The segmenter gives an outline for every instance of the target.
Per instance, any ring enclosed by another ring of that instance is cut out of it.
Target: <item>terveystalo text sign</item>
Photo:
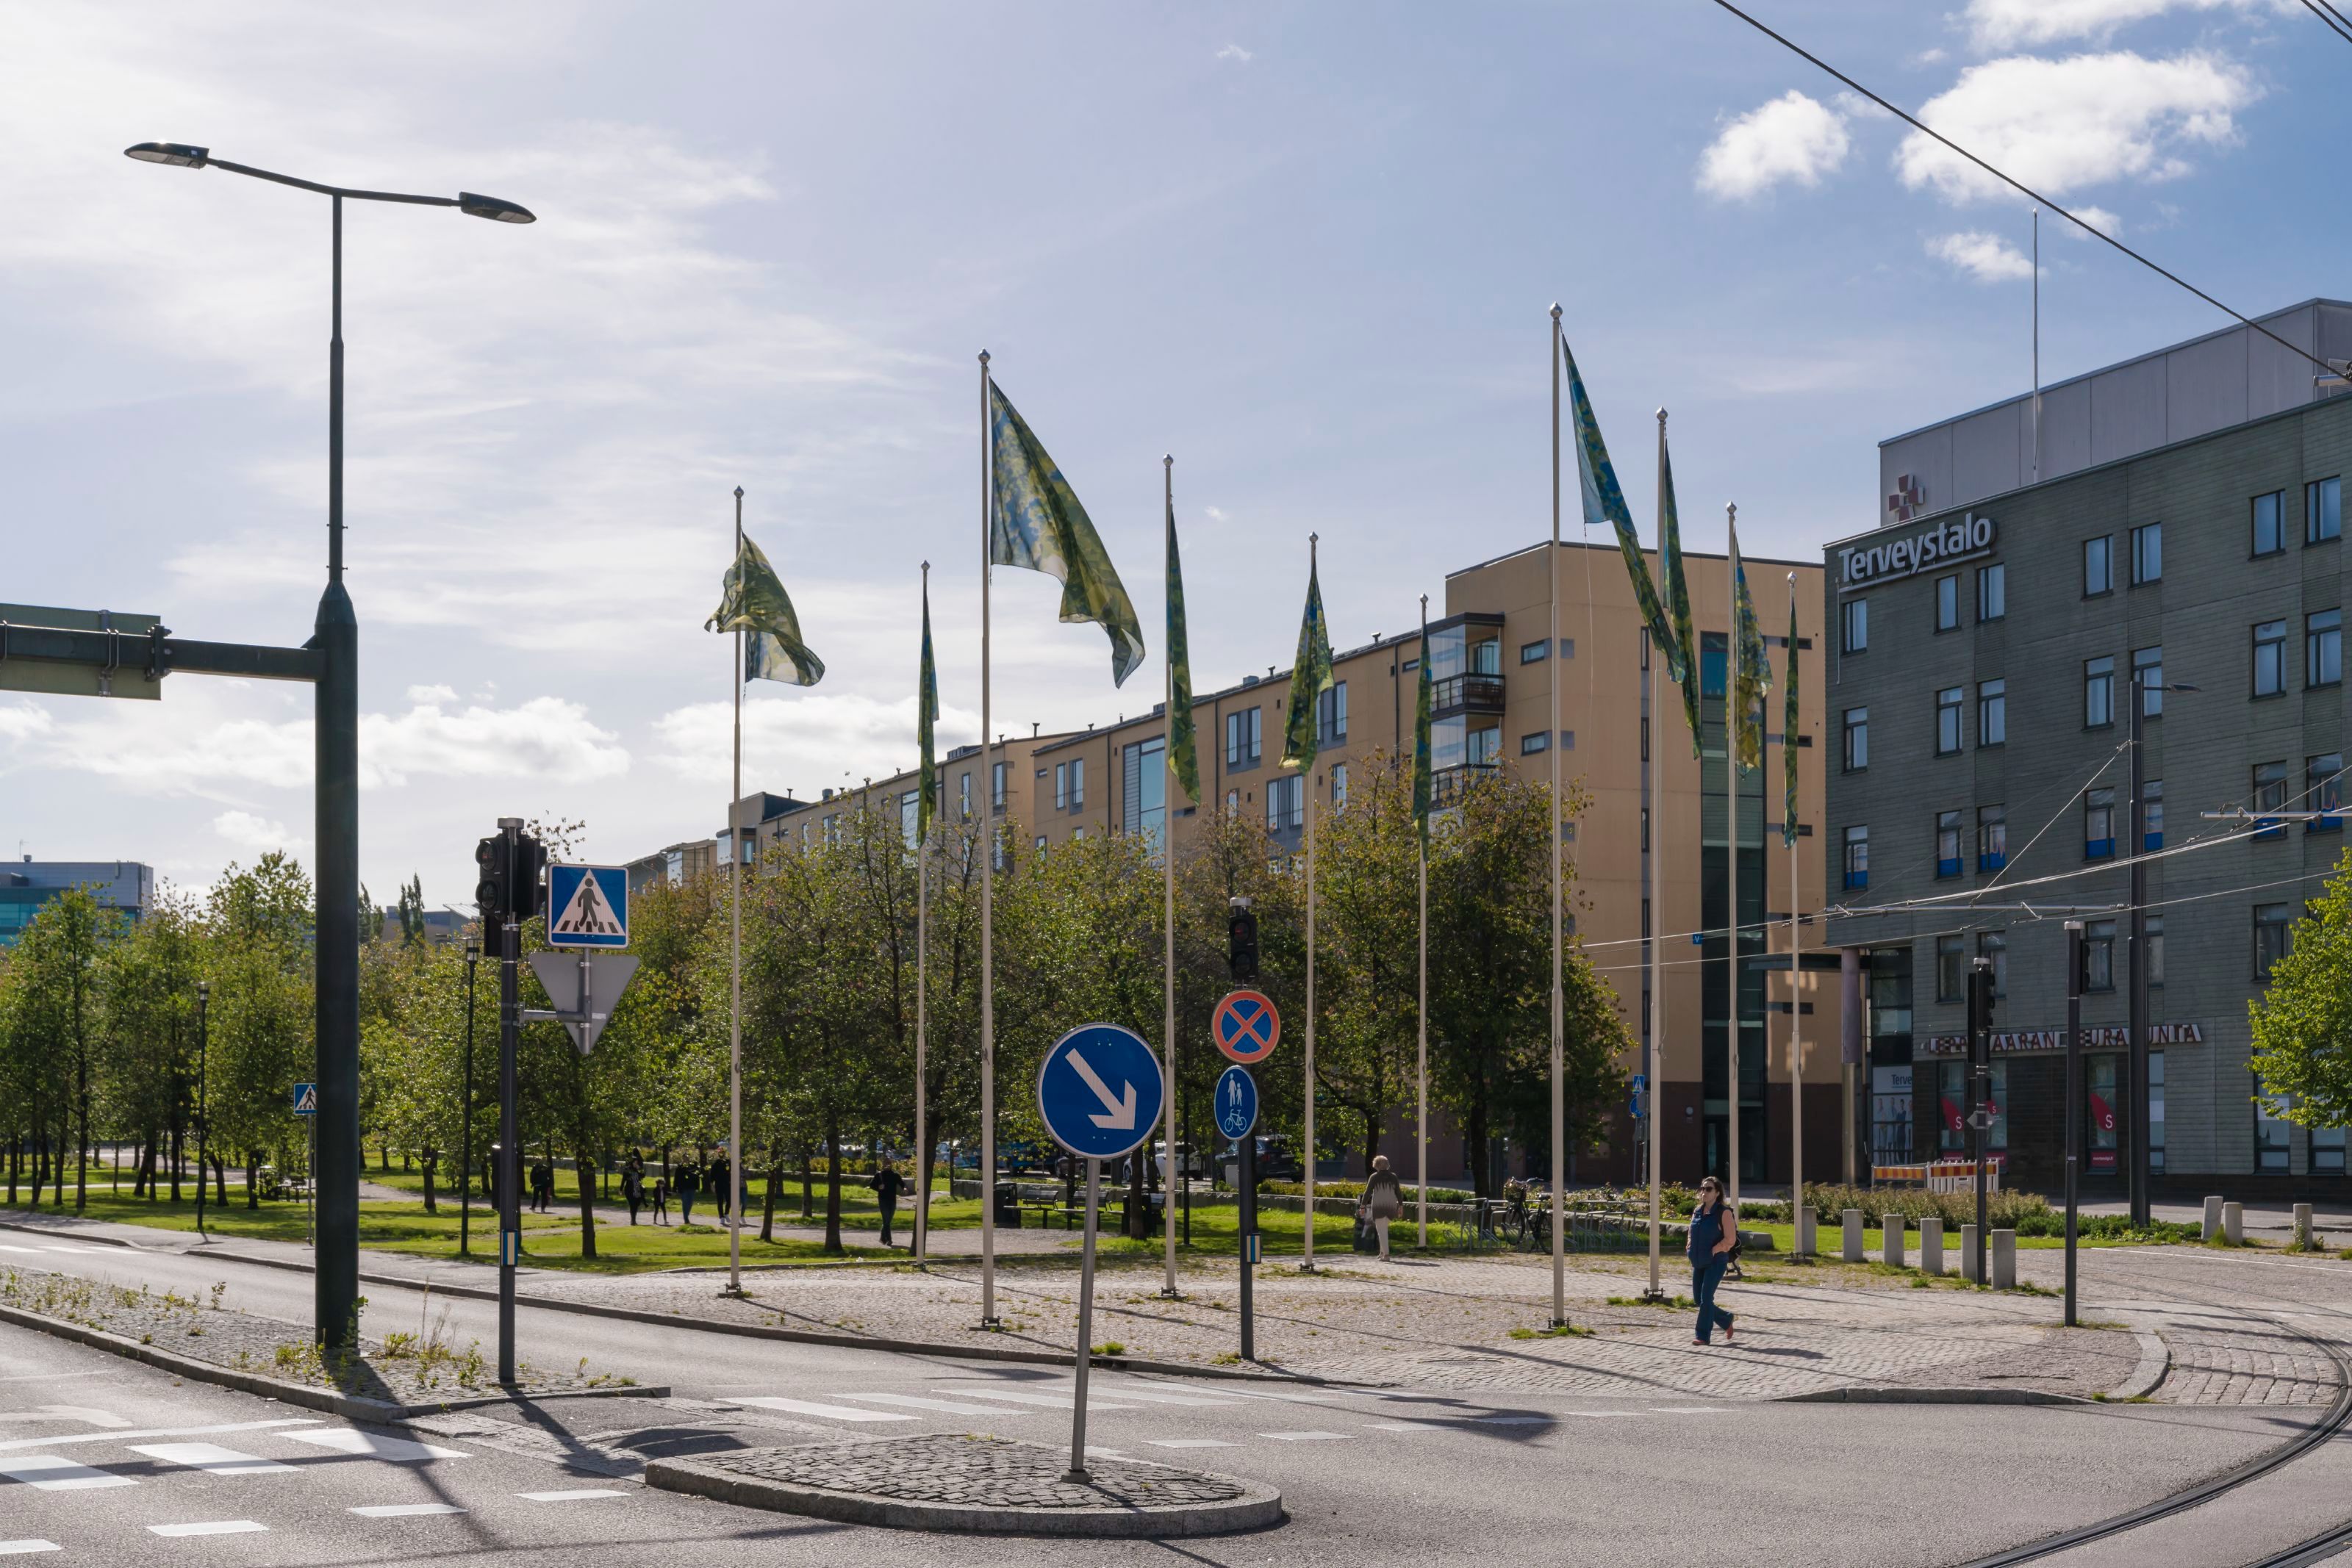
[[[1911,536],[1878,544],[1845,548],[1839,550],[1838,584],[1844,591],[1906,577],[1935,568],[1990,554],[1997,544],[1997,529],[1993,519],[1971,514]]]

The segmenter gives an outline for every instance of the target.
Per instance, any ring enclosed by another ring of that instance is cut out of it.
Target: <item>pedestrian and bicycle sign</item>
[[[313,1082],[298,1082],[293,1085],[291,1095],[293,1113],[302,1116],[314,1116],[318,1111],[317,1083]]]
[[[1224,1070],[1215,1085],[1214,1115],[1219,1130],[1226,1138],[1236,1142],[1249,1135],[1258,1117],[1259,1099],[1253,1077],[1244,1067],[1233,1065]]]
[[[620,867],[551,864],[549,868],[549,944],[553,946],[624,947],[628,942],[628,893],[626,870]]]
[[[1274,1004],[1262,991],[1239,988],[1220,1000],[1212,1017],[1212,1035],[1219,1050],[1233,1061],[1247,1066],[1267,1059],[1280,1039],[1280,1020]]]
[[[1152,1134],[1164,1103],[1165,1084],[1159,1059],[1132,1030],[1112,1024],[1088,1024],[1071,1030],[1047,1052],[1040,1070],[1036,1092],[1040,1113],[1052,1137],[1071,1153],[1092,1159],[1116,1158],[1131,1151]]]

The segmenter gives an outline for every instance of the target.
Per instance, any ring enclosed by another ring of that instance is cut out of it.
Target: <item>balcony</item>
[[[1500,714],[1504,706],[1504,678],[1498,674],[1465,674],[1433,679],[1433,717],[1467,712]]]
[[[1434,769],[1432,778],[1432,806],[1442,809],[1458,804],[1462,797],[1479,781],[1496,776],[1502,771],[1498,763],[1471,763]]]

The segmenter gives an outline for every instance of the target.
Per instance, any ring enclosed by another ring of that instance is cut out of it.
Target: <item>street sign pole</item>
[[[2078,1174],[2083,1122],[2082,1098],[2081,1002],[2084,925],[2076,919],[2065,923],[2068,964],[2064,1109],[2066,1118],[2064,1175],[2064,1284],[2063,1322],[2068,1326],[2077,1326]]]
[[[517,1107],[520,1011],[519,989],[520,929],[510,908],[501,912],[499,1042],[499,1145],[495,1163],[499,1237],[498,1382],[509,1387],[518,1382],[515,1348],[515,1306],[516,1268],[520,1253],[520,1207],[521,1165]],[[520,819],[502,818],[499,823],[507,866],[513,866],[522,827]]]
[[[1254,1128],[1238,1141],[1240,1152],[1239,1225],[1241,1254],[1239,1263],[1240,1354],[1244,1362],[1255,1362],[1253,1283],[1258,1246],[1256,1182],[1255,1136]]]
[[[1990,959],[1979,957],[1973,961],[1970,989],[1969,1038],[1973,1104],[1969,1121],[1975,1176],[1976,1243],[1974,1254],[1975,1282],[1980,1287],[1988,1285],[1987,1260],[1989,1239],[1986,1228],[1988,1204],[1986,1163],[1990,1116],[1990,1051],[1994,975]]]
[[[1085,1441],[1089,1374],[1092,1356],[1091,1322],[1096,1261],[1100,1169],[1101,1160],[1090,1157],[1086,1161],[1087,1177],[1080,1298],[1078,1312],[1074,1414],[1068,1479],[1087,1479]]]

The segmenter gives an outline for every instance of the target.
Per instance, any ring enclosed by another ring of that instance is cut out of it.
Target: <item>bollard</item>
[[[1900,1214],[1888,1213],[1882,1216],[1882,1225],[1884,1242],[1884,1261],[1890,1266],[1900,1268],[1905,1267],[1906,1218]]]
[[[1920,1270],[1927,1275],[1941,1276],[1945,1271],[1943,1250],[1943,1223],[1939,1218],[1929,1217],[1920,1219]]]
[[[1960,1273],[1962,1278],[1971,1282],[1981,1283],[1977,1272],[1978,1243],[1978,1227],[1971,1222],[1960,1227]]]
[[[1816,1210],[1809,1206],[1801,1206],[1795,1209],[1795,1243],[1793,1250],[1797,1257],[1810,1258],[1815,1253],[1817,1221]]]
[[[2013,1289],[2016,1284],[2016,1232],[2010,1228],[1996,1228],[1991,1233],[1991,1252],[1990,1262],[1993,1287],[2003,1290]]]
[[[2242,1244],[2242,1205],[2238,1202],[2227,1202],[2222,1207],[2222,1233],[2226,1244],[2235,1246]]]
[[[2209,1196],[2204,1198],[2201,1239],[2210,1242],[2221,1235],[2223,1199],[2218,1196]]]
[[[2294,1204],[2293,1214],[2294,1239],[2295,1247],[2306,1249],[2314,1245],[2312,1217],[2313,1206],[2307,1202]]]
[[[1859,1263],[1864,1261],[1864,1220],[1862,1211],[1857,1208],[1847,1208],[1843,1211],[1843,1259],[1847,1263]]]

